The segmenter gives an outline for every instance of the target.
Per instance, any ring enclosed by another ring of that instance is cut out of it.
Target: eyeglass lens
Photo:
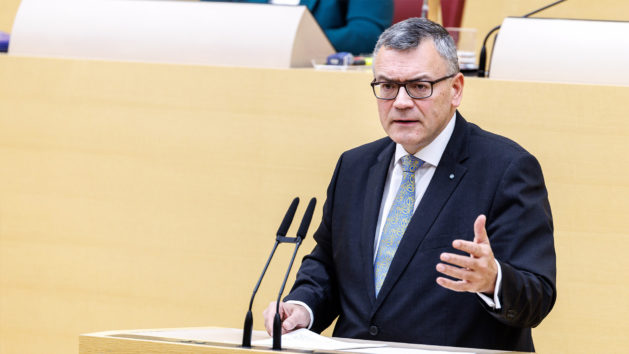
[[[430,82],[425,82],[417,81],[419,82],[405,83],[407,84],[389,83],[379,83],[374,85],[374,89],[376,96],[382,98],[387,99],[391,99],[396,97],[401,86],[405,86],[407,92],[411,97],[416,98],[422,98],[429,97],[432,92],[432,88]]]

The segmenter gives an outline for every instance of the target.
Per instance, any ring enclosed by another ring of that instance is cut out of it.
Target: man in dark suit
[[[320,332],[337,319],[334,336],[439,345],[526,351],[534,351],[530,328],[538,325],[553,307],[556,297],[555,277],[556,273],[552,218],[540,165],[534,157],[514,142],[483,130],[465,120],[456,110],[461,102],[464,80],[459,72],[455,45],[443,27],[423,19],[410,19],[390,27],[381,35],[375,50],[373,91],[377,98],[381,123],[388,137],[345,152],[338,162],[328,190],[321,223],[314,235],[316,247],[303,261],[294,286],[280,308],[284,332],[304,327]],[[270,334],[275,307],[273,302],[265,312],[266,327]]]

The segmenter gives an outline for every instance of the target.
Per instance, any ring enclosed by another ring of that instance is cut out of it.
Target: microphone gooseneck
[[[312,197],[305,212],[296,237],[287,242],[295,242],[295,247],[290,262],[283,281],[276,302],[276,312],[273,324],[273,350],[281,350],[281,337],[282,321],[279,312],[279,308],[280,300],[285,288],[286,283],[295,259],[298,250],[307,233],[313,214],[316,204],[316,199]]]
[[[262,273],[257,282],[254,288],[250,301],[247,314],[246,315],[243,328],[243,332],[242,347],[251,348],[251,342],[253,321],[252,308],[253,302],[262,280],[273,257],[279,243],[281,242],[279,238],[285,236],[291,224],[297,207],[299,203],[299,198],[294,198],[287,211],[278,230],[275,243],[263,269]]]
[[[488,34],[485,36],[479,57],[478,76],[479,77],[486,77],[486,48],[487,42],[492,33],[493,33],[501,28],[501,26],[499,25],[490,30]]]

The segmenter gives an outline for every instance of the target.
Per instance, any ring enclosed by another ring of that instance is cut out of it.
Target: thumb
[[[485,226],[486,222],[486,216],[482,214],[480,215],[479,215],[475,221],[474,226],[474,242],[477,243],[483,244],[484,243],[489,243],[489,241]]]
[[[291,317],[288,317],[283,321],[282,326],[285,331],[291,331],[296,328],[294,327],[296,326],[294,322],[294,321],[291,320]]]
[[[296,326],[296,322],[294,316],[296,311],[292,311],[288,308],[284,307],[289,305],[283,304],[284,306],[282,307],[283,313],[282,328],[286,331],[292,331]]]
[[[282,324],[283,331],[287,333],[300,328],[304,328],[308,327],[309,322],[310,318],[308,313],[306,309],[300,305],[294,304],[289,304],[290,307],[286,309],[286,316]]]

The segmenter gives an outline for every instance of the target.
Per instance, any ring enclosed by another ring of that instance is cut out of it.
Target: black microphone
[[[479,56],[478,78],[479,77],[486,77],[486,45],[489,38],[491,34],[498,30],[502,26],[498,25],[489,31],[484,40],[483,43]]]
[[[500,29],[502,27],[499,25],[490,30],[484,39],[482,47],[480,52],[479,57],[478,77],[487,77],[486,64],[487,59],[486,50],[486,45],[489,38],[491,34]],[[567,0],[559,0],[555,2],[533,11],[520,17],[525,18],[547,9]]]
[[[292,257],[279,292],[276,304],[276,312],[273,325],[273,350],[281,350],[281,334],[282,322],[279,310],[280,299],[283,292],[295,258],[299,247],[305,237],[311,221],[316,204],[316,198],[312,198],[309,203],[303,217],[296,237],[285,241],[288,242],[292,242],[296,243]]]
[[[257,282],[253,291],[250,301],[244,324],[243,333],[242,346],[246,348],[251,348],[252,326],[253,325],[252,308],[253,302],[262,280],[279,243],[281,242],[280,238],[284,238],[291,224],[299,202],[299,198],[294,198],[287,211],[283,220],[278,229],[275,243],[264,267],[262,273]]]
[[[297,207],[299,203],[299,198],[297,197],[293,199],[293,200],[287,211],[283,220],[279,227],[276,235],[279,236],[286,236],[286,235],[294,217]]]
[[[297,232],[297,237],[302,239],[305,238],[308,229],[310,225],[316,204],[316,198],[312,198],[309,203],[302,219],[302,221],[299,228]]]

